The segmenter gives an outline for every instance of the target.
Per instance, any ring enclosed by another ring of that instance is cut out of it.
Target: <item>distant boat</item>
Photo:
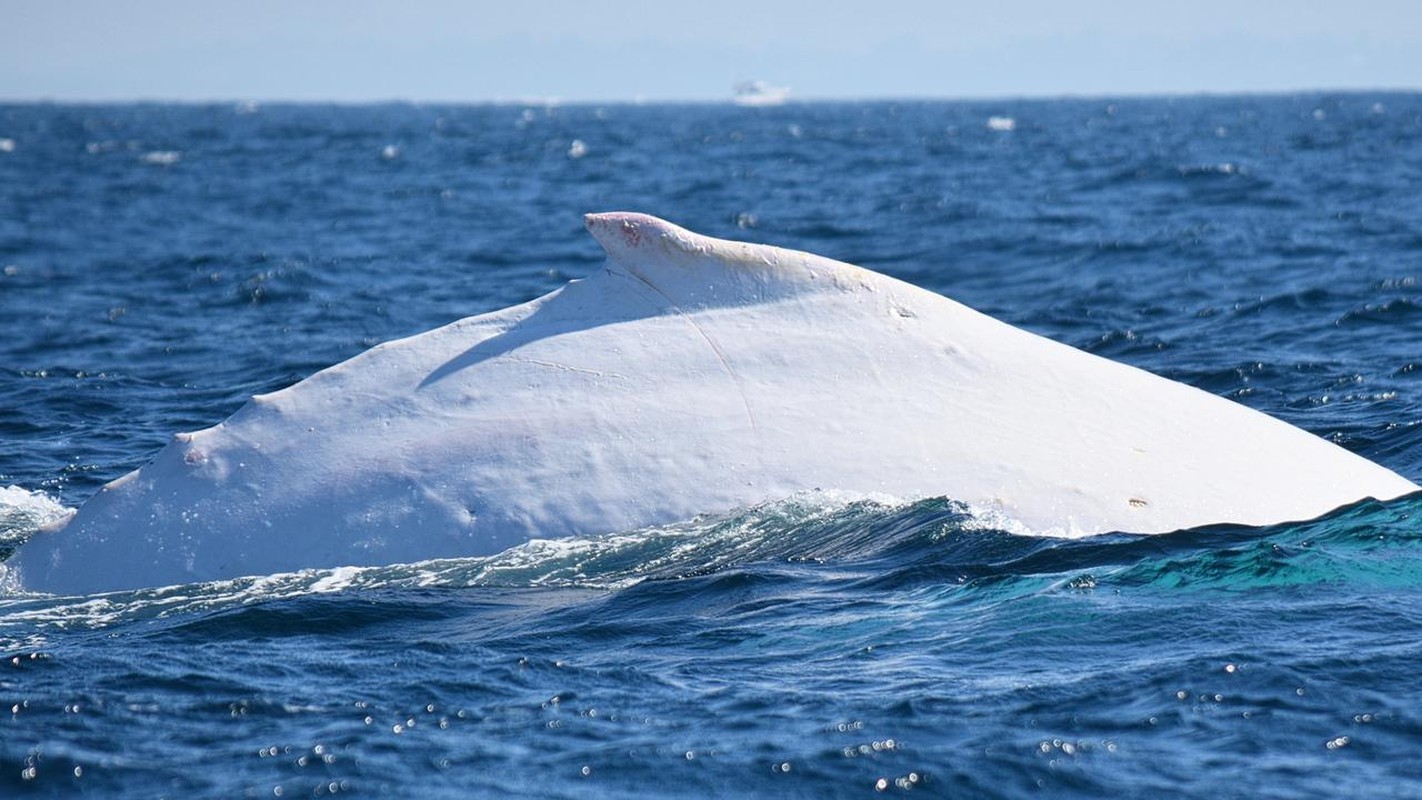
[[[743,81],[734,85],[734,94],[733,101],[736,105],[757,107],[781,105],[785,102],[790,92],[789,88],[773,86],[763,81]]]

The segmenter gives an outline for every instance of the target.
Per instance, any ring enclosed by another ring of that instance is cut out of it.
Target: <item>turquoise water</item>
[[[126,796],[830,796],[927,793],[931,796],[1422,796],[1422,552],[1421,497],[1356,505],[1310,523],[1066,541],[1022,537],[989,528],[947,498],[899,507],[807,499],[486,559],[266,577],[87,598],[0,596],[0,794]],[[601,252],[581,228],[586,210],[641,209],[705,233],[807,249],[901,277],[1048,336],[1225,395],[1331,439],[1416,480],[1422,477],[1421,95],[1347,95],[1238,98],[790,105],[766,110],[710,106],[0,106],[0,260],[0,484],[39,490],[71,507],[150,456],[173,432],[211,426],[244,402],[385,340],[535,297],[598,267]],[[33,522],[0,512],[0,531],[13,541]],[[1012,131],[989,129],[990,116],[1014,118]]]

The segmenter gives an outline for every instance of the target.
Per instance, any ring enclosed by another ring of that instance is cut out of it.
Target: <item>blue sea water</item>
[[[1363,502],[1317,520],[1258,529],[1224,526],[1163,535],[1050,540],[989,529],[947,497],[906,505],[781,503],[484,559],[358,570],[338,569],[80,598],[0,594],[0,797],[691,796],[1422,797],[1422,496]],[[1035,332],[1221,394],[1317,433],[1418,481],[1422,469],[1422,94],[1353,94],[1272,97],[700,106],[0,105],[0,486],[24,486],[72,507],[151,456],[173,433],[216,424],[254,393],[274,390],[380,342],[529,299],[599,267],[601,252],[581,228],[584,211],[649,211],[702,233],[806,249],[904,278]],[[0,504],[0,533],[12,543],[33,528],[33,506]]]

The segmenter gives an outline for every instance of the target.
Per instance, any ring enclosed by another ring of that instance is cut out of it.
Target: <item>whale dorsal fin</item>
[[[725,240],[698,234],[653,216],[629,211],[585,214],[585,225],[607,254],[611,271],[625,273],[660,291],[698,303],[724,305],[765,300],[834,288],[842,291],[868,289],[871,283],[892,280],[854,265],[800,251],[760,244]],[[738,287],[747,293],[741,297],[727,296],[726,288]],[[706,292],[712,285],[720,285],[720,291]]]
[[[610,259],[621,264],[635,264],[655,259],[683,260],[688,258],[700,260],[709,257],[738,261],[752,255],[756,249],[775,250],[779,248],[716,239],[695,233],[651,215],[631,212],[588,213],[584,218],[586,227],[603,248]]]

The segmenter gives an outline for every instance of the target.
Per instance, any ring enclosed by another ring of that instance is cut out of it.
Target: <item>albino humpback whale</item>
[[[10,560],[28,590],[85,593],[345,565],[375,565],[495,553],[529,539],[604,533],[683,520],[817,489],[918,498],[943,495],[1004,516],[1033,532],[1065,536],[1113,531],[1152,533],[1222,522],[1261,524],[1310,518],[1364,497],[1389,499],[1418,489],[1411,481],[1306,432],[1236,403],[1011,327],[941,296],[868,270],[801,252],[707,238],[643,214],[590,214],[587,226],[609,255],[604,270],[527,303],[379,346],[278,392],[255,397],[229,419],[207,430],[177,435],[151,463],[107,485],[58,529],[38,533]]]

